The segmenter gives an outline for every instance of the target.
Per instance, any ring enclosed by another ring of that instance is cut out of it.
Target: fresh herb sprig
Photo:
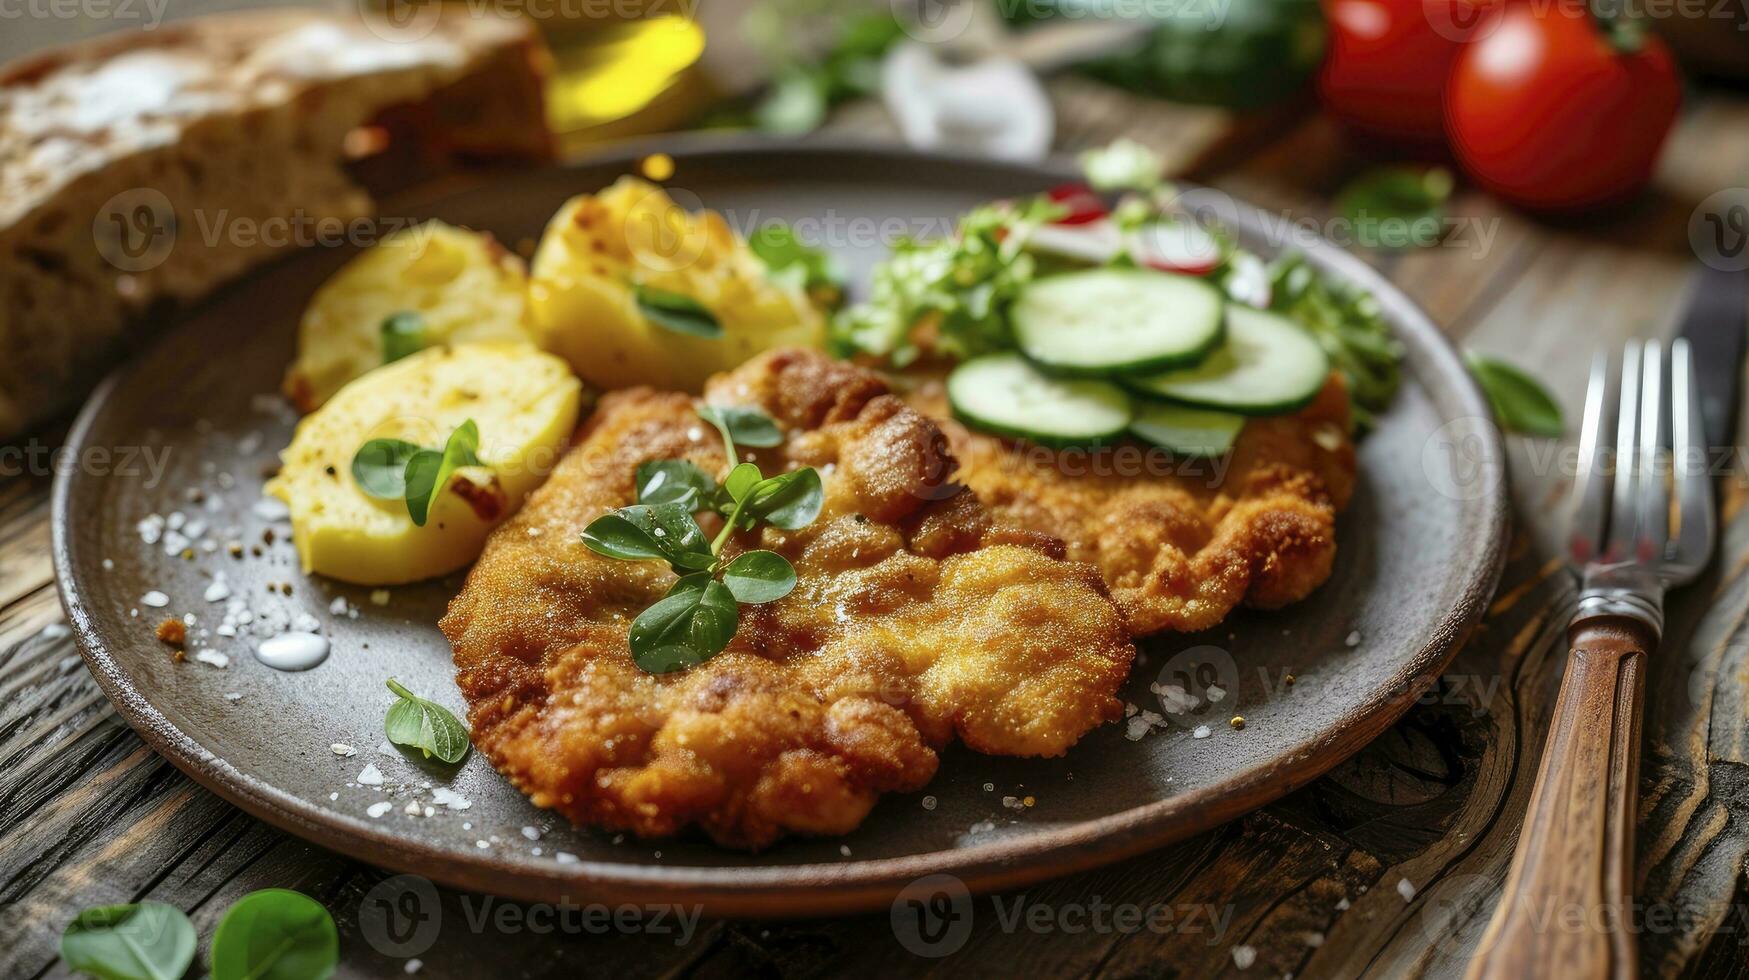
[[[193,961],[198,937],[188,918],[180,909],[156,902],[102,906],[84,909],[64,928],[59,949],[67,969],[92,976],[130,980],[176,980],[184,975]]]
[[[433,500],[460,468],[485,466],[478,455],[479,433],[475,421],[469,419],[451,433],[441,451],[398,439],[374,439],[367,442],[355,453],[351,465],[353,479],[367,495],[381,499],[403,499],[414,524],[423,527],[427,521]]]
[[[1376,299],[1361,287],[1337,283],[1315,270],[1299,253],[1289,253],[1269,266],[1271,307],[1306,328],[1317,339],[1347,383],[1350,398],[1352,423],[1357,434],[1370,431],[1378,417],[1389,405],[1399,387],[1402,349],[1385,320]]]
[[[806,293],[815,303],[828,308],[837,307],[843,301],[846,279],[844,269],[827,251],[803,243],[790,226],[778,221],[763,226],[748,238],[749,248],[765,265],[772,280]]]
[[[694,298],[681,293],[641,284],[634,284],[632,288],[634,301],[641,315],[650,322],[674,333],[708,339],[720,338],[724,331],[718,318]]]
[[[640,613],[629,628],[629,643],[635,664],[649,673],[666,673],[694,666],[725,649],[738,627],[740,604],[761,604],[783,598],[794,588],[797,574],[787,558],[767,550],[748,551],[726,560],[722,550],[733,532],[751,530],[762,523],[787,531],[802,528],[817,518],[823,503],[823,484],[814,468],[802,468],[766,477],[753,462],[738,461],[737,443],[759,447],[776,446],[783,437],[774,420],[754,409],[706,406],[698,414],[719,430],[731,468],[721,483],[685,459],[644,462],[634,475],[638,502],[593,520],[582,534],[585,545],[603,556],[627,561],[664,560],[679,577],[663,598]],[[709,541],[694,515],[707,510],[723,516],[722,530]]]
[[[1500,426],[1508,432],[1558,439],[1566,430],[1560,405],[1539,380],[1512,364],[1475,351],[1467,351],[1466,357],[1467,366],[1482,388]]]
[[[388,739],[393,743],[421,750],[425,758],[436,757],[445,763],[454,764],[464,759],[470,745],[468,732],[456,716],[443,706],[413,693],[394,679],[389,677],[385,685],[399,697],[384,716],[384,728]]]

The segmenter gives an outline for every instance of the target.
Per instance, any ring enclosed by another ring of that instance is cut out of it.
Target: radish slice
[[[1131,256],[1137,263],[1163,271],[1192,275],[1206,275],[1220,264],[1222,257],[1221,246],[1210,234],[1194,223],[1185,221],[1154,222],[1131,233],[1128,245]]]
[[[1269,272],[1263,261],[1251,253],[1241,251],[1235,253],[1230,263],[1228,274],[1223,285],[1227,294],[1232,300],[1260,309],[1268,309],[1272,301],[1272,288]]]
[[[1108,213],[1103,201],[1091,188],[1081,184],[1064,184],[1050,190],[1048,195],[1051,200],[1067,209],[1067,213],[1052,223],[1059,225],[1080,225],[1106,218]]]
[[[1045,254],[1091,265],[1105,265],[1115,258],[1122,252],[1122,236],[1115,224],[1107,219],[1100,219],[1077,225],[1056,224],[1041,226],[1032,230],[1026,240],[1026,250],[1040,254]]]

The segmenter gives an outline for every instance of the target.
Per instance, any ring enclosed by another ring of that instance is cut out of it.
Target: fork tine
[[[1577,563],[1588,562],[1597,556],[1603,544],[1608,505],[1609,482],[1604,437],[1609,419],[1608,389],[1609,379],[1609,356],[1599,350],[1593,357],[1582,420],[1576,472],[1570,507],[1569,545],[1570,559]]]
[[[1635,445],[1638,421],[1638,399],[1641,387],[1640,368],[1642,349],[1640,343],[1632,342],[1624,348],[1622,374],[1620,382],[1614,469],[1613,497],[1604,557],[1606,561],[1619,562],[1631,557],[1635,533],[1636,515],[1635,480],[1636,460]]]
[[[1646,341],[1641,367],[1642,383],[1638,452],[1636,460],[1639,504],[1637,508],[1634,555],[1638,560],[1649,561],[1664,558],[1669,545],[1669,494],[1660,450],[1664,415],[1663,368],[1663,349],[1660,341]]]
[[[1704,432],[1692,350],[1686,339],[1677,339],[1671,347],[1671,384],[1673,480],[1678,502],[1678,534],[1674,558],[1683,565],[1693,567],[1704,563],[1711,551],[1715,533],[1713,497]]]

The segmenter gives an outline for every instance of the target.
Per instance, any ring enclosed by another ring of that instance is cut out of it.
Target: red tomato
[[[1660,149],[1675,120],[1681,98],[1681,79],[1662,41],[1649,34],[1619,46],[1578,0],[1555,3],[1508,6],[1496,28],[1479,36],[1459,57],[1446,98],[1447,132],[1457,158],[1473,179],[1500,198],[1535,210],[1568,211],[1618,201],[1637,191],[1650,177]]]
[[[1088,223],[1106,217],[1108,213],[1103,202],[1091,188],[1082,184],[1063,184],[1051,189],[1047,195],[1052,201],[1066,208],[1066,213],[1052,223],[1063,225],[1076,225]]]
[[[1452,66],[1465,39],[1485,17],[1489,0],[1324,0],[1323,7],[1329,26],[1329,42],[1318,80],[1321,101],[1334,118],[1360,137],[1420,153],[1439,153],[1444,141],[1442,95]]]

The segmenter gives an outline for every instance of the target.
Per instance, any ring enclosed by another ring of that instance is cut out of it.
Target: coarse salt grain
[[[1396,886],[1396,890],[1405,902],[1411,901],[1415,897],[1416,889],[1406,878],[1401,878]]]
[[[374,819],[380,818],[392,809],[393,803],[386,801],[382,801],[368,806],[366,813]]]
[[[1256,961],[1256,951],[1251,945],[1240,945],[1231,948],[1231,955],[1236,968],[1242,970],[1249,969]]]
[[[1192,735],[1194,739],[1202,739],[1210,737],[1211,733],[1209,726],[1205,725],[1199,725],[1193,730]]]
[[[353,746],[343,743],[331,743],[330,748],[333,753],[338,756],[347,757],[355,756],[358,752]]]
[[[356,778],[357,783],[367,786],[378,786],[383,785],[384,781],[383,775],[373,762],[366,765]]]
[[[146,593],[141,597],[140,602],[143,605],[154,608],[163,608],[169,605],[169,597],[161,591],[154,590]]]
[[[218,652],[203,649],[196,652],[195,659],[201,662],[220,669],[228,668],[230,661],[229,656]]]

